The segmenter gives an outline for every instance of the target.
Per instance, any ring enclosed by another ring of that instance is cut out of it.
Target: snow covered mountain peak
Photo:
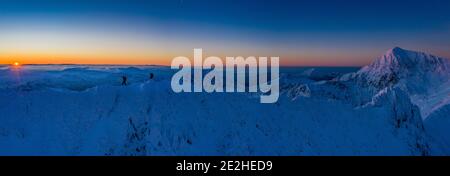
[[[407,53],[408,52],[412,52],[414,51],[409,51],[405,49],[399,47],[395,47],[387,51],[385,55],[403,55]]]
[[[428,72],[440,72],[445,74],[449,72],[450,66],[449,60],[432,55],[421,52],[412,51],[403,49],[398,47],[389,50],[382,56],[377,59],[371,64],[363,68],[360,72],[370,72],[376,75],[390,73],[395,73],[399,74],[403,73],[405,74],[413,72],[417,73]]]
[[[384,87],[396,84],[401,81],[407,82],[414,81],[426,81],[428,80],[440,82],[444,79],[448,79],[450,75],[450,62],[449,60],[425,53],[403,49],[398,47],[389,50],[382,56],[376,59],[374,62],[358,71],[355,76],[363,79],[367,81],[372,85],[379,88],[384,88]]]

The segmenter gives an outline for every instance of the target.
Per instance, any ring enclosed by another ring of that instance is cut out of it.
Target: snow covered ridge
[[[417,52],[398,49],[393,49],[372,64],[361,69],[280,68],[280,98],[275,104],[260,104],[258,93],[174,93],[170,87],[171,77],[175,72],[168,67],[129,67],[105,66],[101,67],[68,65],[64,66],[25,66],[20,70],[0,69],[0,155],[450,155],[449,106],[448,61]],[[129,84],[123,87],[119,81],[124,74],[128,77]],[[155,75],[153,79],[149,79],[149,72]]]
[[[154,81],[159,81],[165,79],[169,79],[174,72],[169,67],[161,66],[115,66],[111,65],[105,66],[95,65],[97,66],[89,65],[23,65],[20,69],[16,69],[9,67],[3,70],[0,69],[0,89],[15,89],[23,91],[35,91],[51,89],[58,89],[62,91],[85,91],[88,89],[98,86],[104,86],[108,85],[112,86],[116,86],[120,85],[120,80],[121,76],[126,75],[130,83],[142,83],[148,80],[149,73],[157,73],[158,77]]]
[[[403,49],[396,47],[386,52],[386,54],[376,60],[371,64],[363,68],[356,73],[347,75],[344,80],[350,78],[356,79],[359,84],[364,84],[371,87],[375,87],[375,91],[391,86],[400,88],[408,93],[414,103],[418,105],[421,109],[422,118],[426,118],[429,114],[439,106],[446,104],[446,99],[449,99],[450,89],[450,60],[431,55],[421,52],[416,52]]]

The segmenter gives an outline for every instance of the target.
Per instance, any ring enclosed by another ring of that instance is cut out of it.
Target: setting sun
[[[14,62],[13,65],[15,66],[19,66],[21,64],[18,62]]]

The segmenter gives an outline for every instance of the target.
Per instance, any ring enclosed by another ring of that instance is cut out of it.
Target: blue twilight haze
[[[236,0],[218,1],[194,0],[142,1],[65,1],[47,0],[39,1],[7,0],[0,3],[0,37],[8,39],[0,42],[0,63],[10,63],[16,56],[31,63],[40,63],[64,61],[78,63],[103,63],[107,62],[127,64],[168,64],[173,56],[191,54],[192,48],[201,47],[211,54],[220,55],[268,55],[281,56],[283,65],[363,65],[372,61],[374,57],[395,46],[430,52],[445,57],[450,57],[450,2],[434,0],[389,1],[385,0],[369,1],[298,1],[252,0],[240,1]],[[43,40],[47,41],[48,46],[43,47]],[[46,56],[56,60],[47,60]]]

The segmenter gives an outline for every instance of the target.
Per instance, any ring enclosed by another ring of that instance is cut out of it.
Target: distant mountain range
[[[170,79],[173,71],[165,67],[131,68],[76,66],[52,66],[25,68],[19,72],[8,69],[0,69],[0,146],[0,155],[450,155],[450,60],[419,52],[411,51],[395,47],[369,65],[358,70],[320,69],[280,69],[280,99],[276,104],[259,104],[259,95],[254,93],[229,94],[225,93],[174,93],[170,87]],[[119,78],[123,75],[129,76],[130,85],[121,87]],[[152,81],[147,78],[150,72],[156,76]]]

